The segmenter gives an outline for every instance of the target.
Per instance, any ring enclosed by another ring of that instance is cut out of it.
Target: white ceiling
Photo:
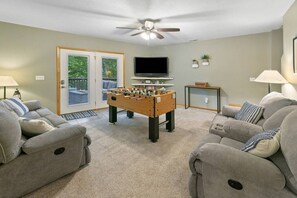
[[[0,21],[76,34],[108,39],[127,42],[147,45],[148,43],[139,36],[131,37],[130,35],[137,32],[136,30],[126,30],[116,29],[117,26],[122,26],[135,27],[139,26],[138,19],[153,18],[151,19],[162,19],[155,27],[178,27],[182,31],[174,33],[162,33],[166,38],[162,40],[156,39],[150,41],[148,45],[162,45],[188,42],[194,40],[203,40],[264,32],[267,32],[282,27],[282,17],[295,0],[0,0]]]

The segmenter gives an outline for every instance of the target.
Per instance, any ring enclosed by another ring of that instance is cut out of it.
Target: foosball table
[[[111,90],[107,93],[107,103],[109,106],[109,122],[113,123],[117,122],[117,108],[121,108],[127,110],[127,117],[131,119],[134,115],[134,112],[137,113],[148,116],[149,120],[149,138],[152,142],[156,142],[159,138],[159,125],[166,124],[166,129],[171,133],[175,127],[175,120],[174,111],[176,108],[176,94],[174,91],[160,90],[152,90],[136,88],[119,88]],[[165,114],[166,119],[163,123],[159,123],[159,116]]]

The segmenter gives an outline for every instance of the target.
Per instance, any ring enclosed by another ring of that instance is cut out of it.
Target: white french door
[[[60,49],[60,113],[62,114],[87,110],[107,107],[107,97],[106,93],[108,89],[124,86],[124,75],[123,54],[105,53],[64,49]]]
[[[96,65],[97,71],[96,75],[97,77],[96,82],[97,89],[96,87],[97,92],[96,103],[96,108],[100,108],[107,107],[107,90],[112,89],[119,87],[123,87],[124,85],[124,77],[123,56],[122,54],[100,53],[96,53]]]

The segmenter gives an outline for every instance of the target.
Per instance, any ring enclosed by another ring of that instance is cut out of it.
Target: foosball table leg
[[[149,117],[149,139],[153,142],[157,142],[157,139],[159,139],[159,117],[155,117],[153,118]]]
[[[174,110],[172,111],[171,111],[167,113],[166,114],[166,121],[168,121],[168,123],[166,123],[166,129],[170,132],[172,132],[174,130],[175,126],[175,114]]]
[[[128,118],[132,118],[134,116],[134,112],[128,111],[127,112],[127,116]]]
[[[109,105],[109,121],[110,123],[114,123],[117,122],[117,107],[116,107]]]

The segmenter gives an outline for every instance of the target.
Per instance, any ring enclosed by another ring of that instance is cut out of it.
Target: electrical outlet
[[[205,102],[207,105],[209,101],[208,97],[205,97]]]

